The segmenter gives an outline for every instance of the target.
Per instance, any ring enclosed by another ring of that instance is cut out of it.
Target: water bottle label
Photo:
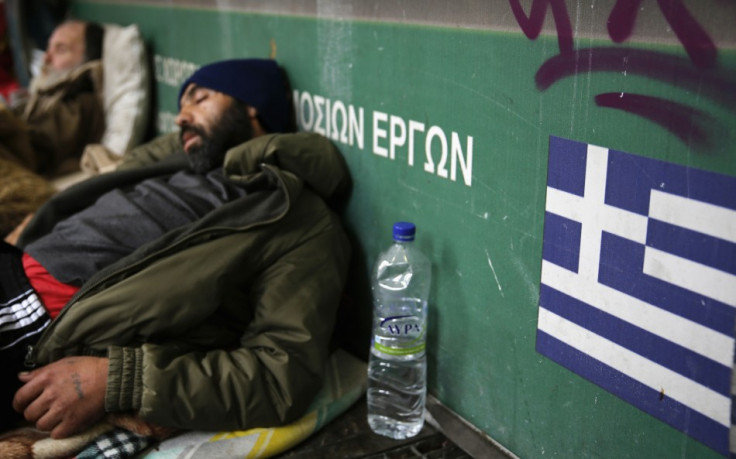
[[[374,348],[380,352],[388,355],[401,356],[424,352],[426,345],[425,335],[422,322],[418,317],[411,315],[405,315],[401,316],[392,316],[381,319],[379,323],[380,330],[374,338]]]

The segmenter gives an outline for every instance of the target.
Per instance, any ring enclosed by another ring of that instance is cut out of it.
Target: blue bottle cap
[[[416,228],[414,224],[410,222],[396,222],[393,227],[393,239],[396,241],[400,241],[404,242],[413,241],[415,237]]]

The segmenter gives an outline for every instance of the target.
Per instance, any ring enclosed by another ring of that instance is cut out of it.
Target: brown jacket
[[[105,127],[102,97],[102,83],[103,75],[101,61],[97,60],[84,64],[76,69],[66,78],[52,85],[34,90],[26,104],[14,109],[15,113],[27,126],[25,131],[30,141],[31,151],[15,151],[1,138],[0,142],[25,165],[34,171],[44,174],[53,174],[66,159],[80,157],[86,145],[99,142]]]

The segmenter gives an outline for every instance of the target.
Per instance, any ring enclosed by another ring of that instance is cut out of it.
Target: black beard
[[[187,131],[198,135],[201,140],[199,145],[192,146],[187,154],[191,169],[198,174],[205,174],[223,165],[226,152],[231,148],[251,139],[253,134],[252,128],[246,106],[238,102],[233,102],[215,123],[209,135],[201,125],[188,125],[181,128],[180,140]]]

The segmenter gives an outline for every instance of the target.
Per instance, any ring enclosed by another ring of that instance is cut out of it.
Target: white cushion
[[[104,24],[103,54],[104,86],[103,91],[106,126],[101,142],[107,148],[114,153],[122,156],[125,152],[141,143],[145,136],[148,124],[150,101],[149,65],[145,45],[137,25],[122,26],[113,24]]]

